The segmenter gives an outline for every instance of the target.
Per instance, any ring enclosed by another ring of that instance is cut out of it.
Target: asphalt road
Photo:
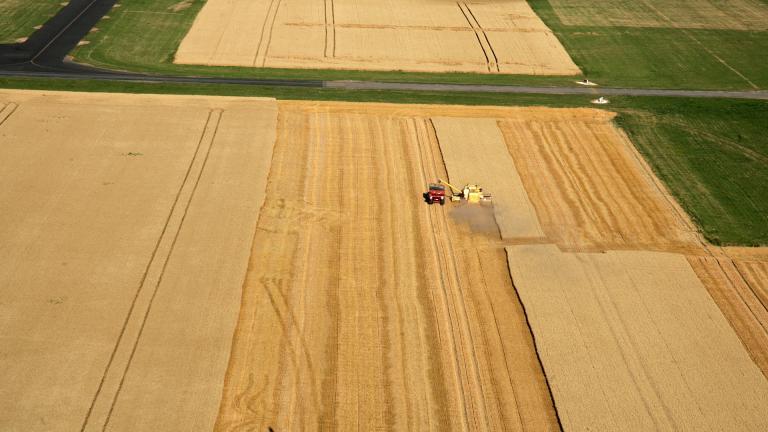
[[[55,79],[94,80],[132,82],[210,84],[231,84],[251,86],[328,88],[350,90],[389,90],[419,92],[461,92],[527,94],[610,96],[615,95],[753,99],[768,100],[768,91],[718,91],[585,87],[550,87],[409,83],[393,83],[369,81],[327,81],[313,80],[247,79],[208,77],[168,76],[121,72],[99,69],[66,61],[66,56],[77,44],[113,6],[118,0],[72,0],[22,44],[0,45],[0,76],[11,77],[35,77]]]
[[[446,84],[402,83],[371,82],[367,81],[324,81],[324,87],[331,88],[340,88],[350,90],[390,90],[460,92],[532,94],[575,95],[581,94],[597,96],[622,95],[631,96],[659,96],[682,97],[723,98],[758,99],[768,100],[768,91],[721,91],[687,90],[645,89],[594,87],[540,87],[518,86],[480,85]]]
[[[64,60],[66,55],[82,40],[101,18],[111,10],[117,0],[71,0],[47,21],[24,42],[20,44],[0,45],[0,69],[4,70],[27,71],[49,71],[94,72],[89,68],[84,68],[73,65],[65,65]]]

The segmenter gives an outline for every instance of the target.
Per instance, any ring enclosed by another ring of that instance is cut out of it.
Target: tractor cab
[[[428,191],[423,195],[428,204],[440,203],[439,204],[444,206],[446,197],[445,185],[430,183]]]

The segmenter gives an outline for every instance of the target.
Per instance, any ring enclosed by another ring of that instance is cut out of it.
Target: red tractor
[[[445,186],[441,184],[430,183],[428,191],[424,193],[424,197],[425,201],[429,204],[439,203],[440,205],[444,205],[446,199],[445,190]]]

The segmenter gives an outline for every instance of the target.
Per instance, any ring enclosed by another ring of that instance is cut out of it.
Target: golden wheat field
[[[393,70],[432,72],[461,72],[551,75],[573,75],[581,73],[558,40],[524,0],[452,2],[436,0],[417,2],[401,0],[326,0],[320,1],[298,0],[208,0],[175,54],[175,63],[252,67]]]
[[[719,248],[703,243],[686,216],[615,125],[611,112],[591,109],[513,108],[277,101],[269,99],[2,91],[0,95],[0,160],[6,161],[0,194],[0,423],[2,430],[205,430],[228,431],[263,430],[623,430],[674,429],[763,430],[768,404],[765,333],[768,251],[743,248]],[[456,184],[479,183],[494,196],[490,203],[427,205],[421,195],[438,177]]]
[[[273,147],[277,109],[275,100],[41,92],[0,91],[0,159],[3,163],[0,193],[0,408],[0,430],[211,430],[218,410],[242,286]]]

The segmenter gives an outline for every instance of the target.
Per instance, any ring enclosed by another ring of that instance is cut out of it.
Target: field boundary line
[[[688,214],[682,207],[661,180],[648,162],[626,133],[614,120],[610,122],[615,132],[616,130],[623,145],[629,152],[642,171],[649,180],[664,199],[672,208],[678,219],[689,232],[694,235],[697,241],[704,250],[707,250],[708,243],[703,239],[701,233],[693,222]]]
[[[216,417],[212,431],[219,431],[242,427],[248,421],[244,419],[225,421],[224,416],[228,407],[229,398],[227,397],[236,366],[236,347],[239,342],[245,320],[241,319],[247,309],[245,299],[248,295],[249,277],[255,270],[253,251],[260,232],[275,233],[266,229],[261,225],[265,224],[267,210],[270,200],[270,179],[275,176],[279,165],[277,148],[279,140],[279,135],[276,131],[275,139],[272,144],[272,149],[266,174],[267,181],[264,186],[264,196],[258,209],[258,214],[248,248],[249,252],[248,262],[242,282],[237,310],[237,322],[233,330],[232,335],[226,370],[224,374],[224,383],[221,390]],[[256,387],[255,371],[250,371],[248,375],[248,384],[240,391],[235,391],[231,399],[236,407],[246,405],[243,401],[247,398],[262,401],[262,395],[270,385],[270,380],[267,373],[262,373],[264,383]],[[278,107],[275,119],[275,126],[279,127],[283,114]],[[263,416],[257,418],[260,425],[266,420]]]
[[[536,335],[531,326],[527,309],[525,304],[515,283],[515,279],[510,264],[510,257],[508,248],[506,245],[503,249],[506,257],[506,265],[512,287],[520,305],[525,321],[526,326],[531,336],[535,355],[543,377],[557,422],[560,431],[564,431],[562,420],[553,394],[552,387],[549,380],[549,377],[543,363],[539,347],[536,341]]]
[[[101,379],[82,424],[80,431],[93,430],[105,430],[134,354],[166,268],[169,261],[207,161],[222,115],[223,110],[210,110],[204,127],[190,162],[143,274]],[[125,361],[125,367],[122,373],[118,371],[111,373],[120,361]],[[95,425],[90,421],[97,416],[104,419],[101,425]],[[129,343],[129,335],[134,336],[130,354],[126,353]],[[106,395],[107,388],[115,392],[111,397]],[[153,284],[154,288],[150,295],[147,291]],[[139,327],[135,328],[138,319],[142,320]],[[199,156],[205,154],[201,161]],[[119,376],[119,382],[114,382]],[[194,184],[190,184],[194,178]]]
[[[500,343],[500,348],[502,353],[502,357],[504,361],[504,368],[510,388],[515,406],[515,417],[520,430],[525,430],[525,426],[522,419],[522,411],[519,400],[519,395],[510,371],[507,349],[504,344],[504,340],[499,329],[498,315],[494,306],[494,301],[488,293],[488,283],[485,277],[485,271],[483,267],[483,261],[478,248],[475,248],[475,255],[477,258],[480,269],[480,276],[482,281],[483,293],[486,300],[490,308],[493,319],[493,323],[495,331],[495,337]],[[499,409],[499,415],[502,421],[502,425],[506,425],[506,417],[503,409]],[[488,339],[483,332],[483,341],[488,347]],[[495,379],[491,373],[493,385],[495,387]],[[497,401],[499,399],[497,394]]]
[[[768,377],[768,369],[765,361],[762,357],[765,351],[763,342],[758,339],[768,337],[768,333],[763,322],[747,300],[743,291],[747,291],[753,297],[755,292],[739,288],[723,267],[723,261],[735,268],[741,278],[744,278],[737,265],[723,249],[720,256],[686,256],[688,263],[706,289],[709,296],[715,303],[753,362],[760,370],[763,376]],[[754,297],[748,299],[754,302]],[[756,339],[754,334],[759,334]]]
[[[0,128],[13,113],[15,113],[19,105],[13,102],[8,102],[10,103],[5,104],[1,110],[0,108]]]

